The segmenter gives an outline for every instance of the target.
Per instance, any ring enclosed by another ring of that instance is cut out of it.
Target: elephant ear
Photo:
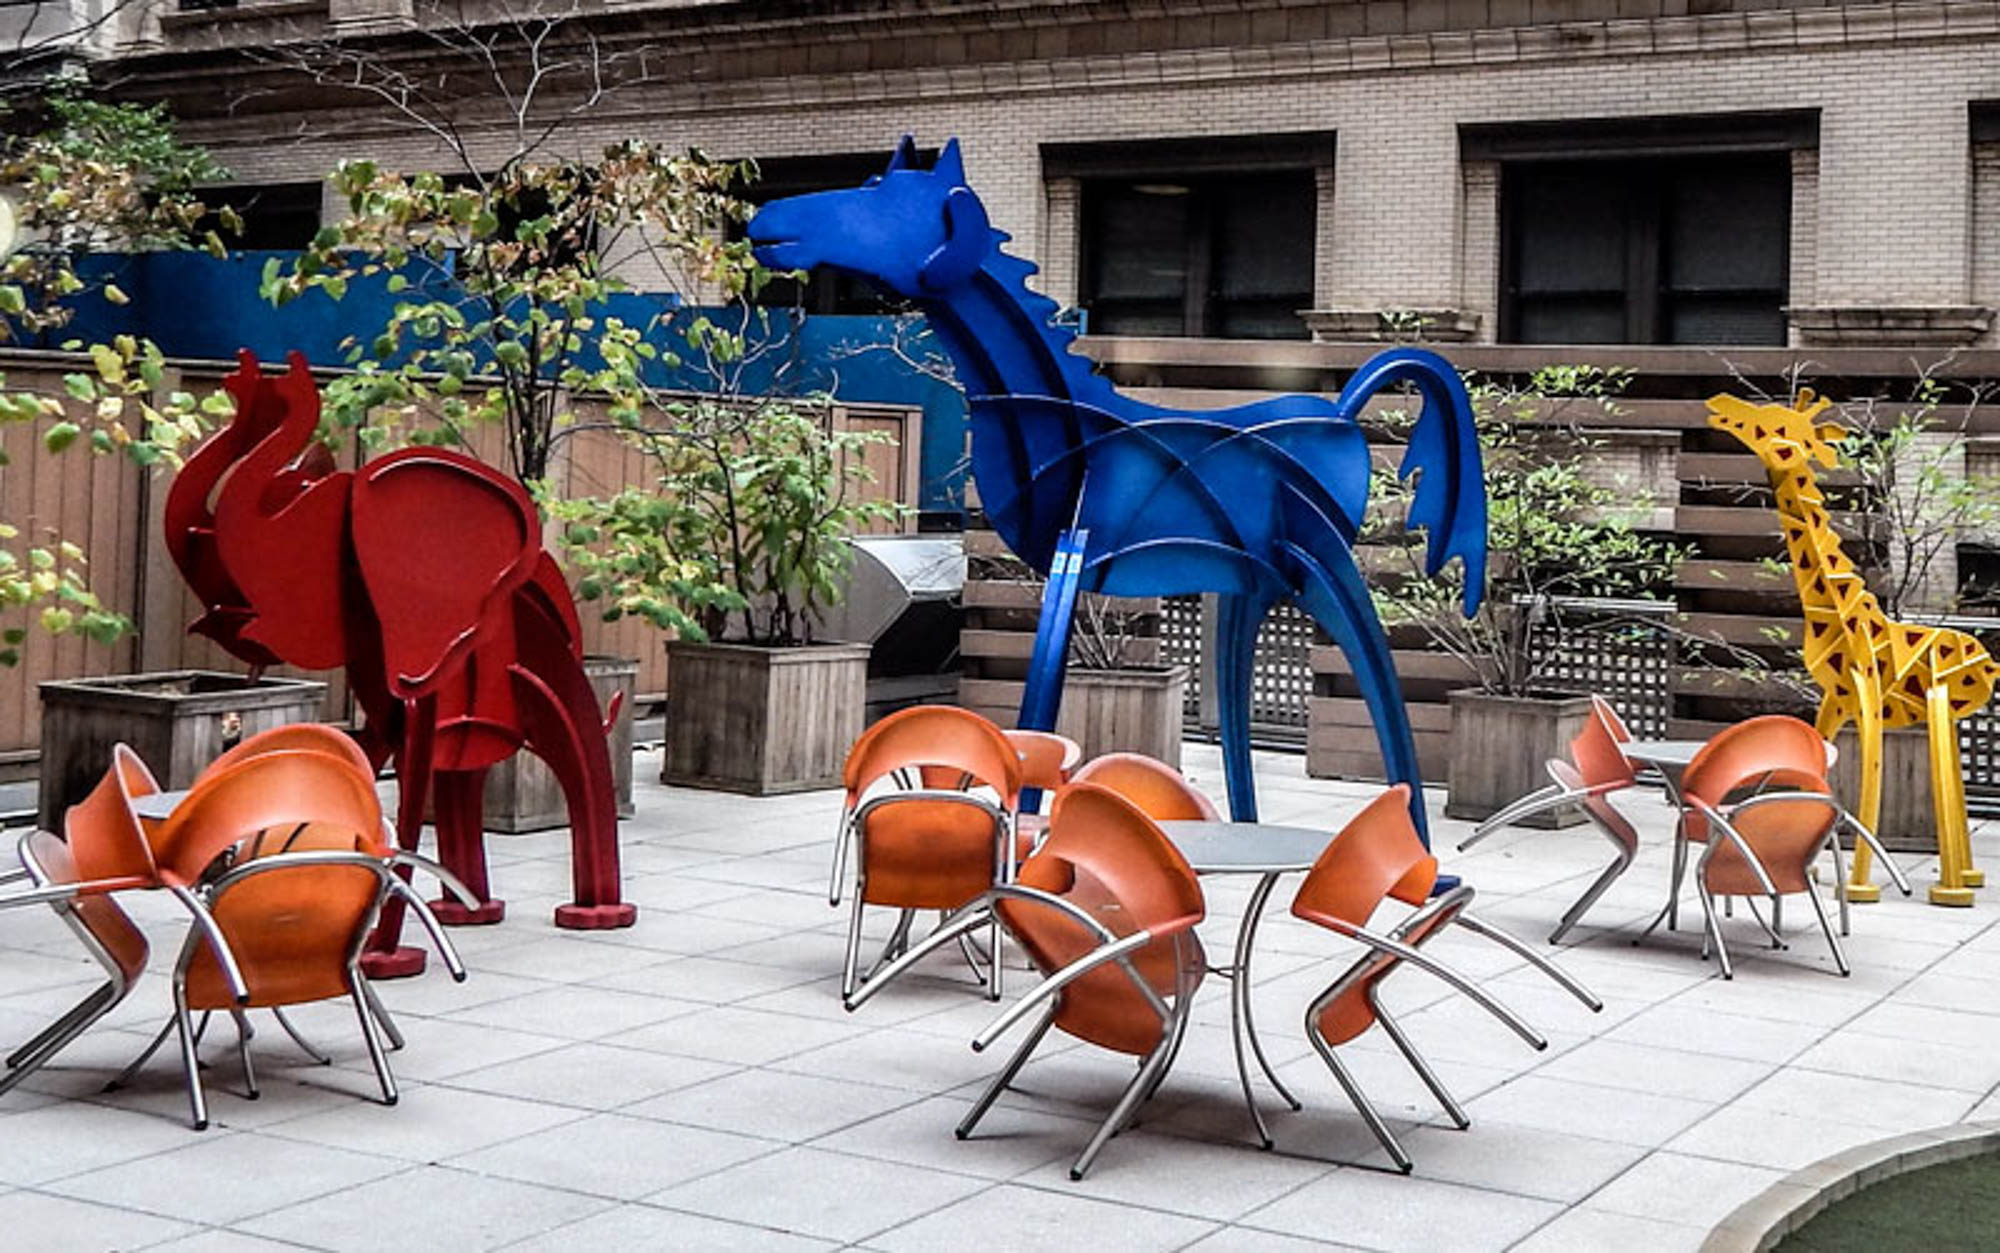
[[[987,215],[976,195],[968,188],[961,186],[953,189],[944,200],[945,241],[924,260],[918,276],[920,285],[929,292],[942,293],[965,282],[980,268],[992,247],[992,234]]]
[[[358,474],[354,488],[352,533],[354,552],[373,614],[380,627],[383,662],[390,691],[401,700],[423,694],[454,672],[464,657],[487,636],[510,629],[508,602],[515,590],[534,575],[541,552],[538,515],[520,486],[470,457],[446,449],[412,448],[375,460]]]

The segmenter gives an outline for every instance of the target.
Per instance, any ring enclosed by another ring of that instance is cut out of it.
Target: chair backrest
[[[1619,784],[1629,785],[1636,782],[1636,770],[1620,746],[1629,739],[1615,713],[1603,699],[1594,697],[1592,712],[1570,745],[1570,759],[1582,784],[1586,787],[1602,788]]]
[[[1130,801],[1155,821],[1192,820],[1217,821],[1220,816],[1214,805],[1180,773],[1164,763],[1140,754],[1120,752],[1103,755],[1090,761],[1072,774],[1072,782],[1088,782],[1108,788]]]
[[[145,935],[110,895],[81,895],[51,904],[82,937],[109,970],[115,972],[127,988],[143,973],[151,951]],[[28,833],[20,843],[21,861],[39,887],[86,882],[92,877],[80,872],[70,844],[43,830]]]
[[[1826,791],[1826,743],[1810,724],[1785,714],[1766,714],[1720,730],[1702,746],[1681,776],[1681,794],[1719,810],[1732,792],[1771,781],[1819,792]],[[1688,838],[1699,839],[1708,826],[1693,814]]]
[[[352,835],[368,852],[383,855],[381,807],[372,783],[345,762],[322,751],[289,749],[258,754],[204,775],[158,831],[153,842],[161,878],[183,885],[194,883],[218,855],[274,827],[289,832],[306,825],[323,824]]]
[[[850,750],[842,774],[850,808],[871,785],[898,770],[921,770],[928,785],[945,771],[991,788],[1000,796],[1002,807],[1012,813],[1018,806],[1022,780],[1021,756],[998,726],[976,714],[951,706],[914,706],[889,715],[864,731]]]
[[[216,758],[204,773],[226,768],[241,760],[267,752],[293,750],[320,751],[342,758],[366,776],[372,777],[377,773],[365,753],[351,736],[331,726],[315,723],[292,723],[266,729],[243,740]]]
[[[1610,802],[1608,790],[1594,788],[1571,763],[1551,760],[1547,765],[1551,776],[1568,791],[1582,794],[1576,799],[1588,815],[1606,834],[1630,851],[1636,851],[1639,838],[1635,826]]]
[[[216,884],[209,908],[242,972],[252,1007],[283,1006],[347,995],[349,967],[360,948],[386,887],[386,867],[364,839],[336,824],[313,824],[288,832],[283,838],[269,837],[248,844],[249,854]],[[182,957],[190,1008],[219,1010],[236,1004],[230,987],[207,944],[193,944]],[[312,864],[295,856],[315,853],[355,854],[354,859],[340,864]]]
[[[69,862],[80,882],[128,880],[131,887],[157,886],[155,859],[145,831],[133,807],[134,799],[160,791],[146,765],[129,746],[121,743],[113,745],[112,761],[102,779],[82,801],[66,810],[63,823]]]
[[[1364,928],[1383,899],[1392,898],[1413,906],[1426,906],[1437,877],[1437,862],[1424,847],[1409,814],[1409,788],[1400,783],[1384,792],[1350,820],[1322,852],[1295,896],[1291,911],[1298,918],[1339,931],[1339,923]],[[1361,958],[1336,985],[1342,990],[1320,1007],[1315,1026],[1330,1045],[1338,1045],[1361,1034],[1377,1021],[1372,999],[1373,987],[1401,962],[1395,955],[1373,951]],[[1390,934],[1415,947],[1447,924],[1463,905],[1446,901],[1419,916],[1420,921],[1390,929]],[[1469,900],[1469,891],[1460,888],[1459,894]]]
[[[1079,781],[1057,794],[1047,839],[1021,867],[1016,883],[1058,897],[1089,913],[1121,938],[1147,930],[1159,937],[1131,955],[1133,967],[1163,999],[1183,990],[1182,979],[1199,977],[1200,951],[1192,927],[1205,916],[1205,901],[1195,873],[1157,824],[1140,808],[1107,787]],[[1136,1055],[1148,1054],[1159,1041],[1166,1024],[1123,967],[1115,962],[1084,975],[1059,992],[1054,1021],[1063,1031],[1101,1046]],[[994,909],[1036,967],[1046,976],[1102,946],[1099,939],[1080,923],[1050,906],[1002,897]]]
[[[1055,733],[1025,730],[1007,730],[1003,733],[1020,755],[1024,787],[1053,791],[1068,783],[1081,758],[1081,747],[1073,740]]]

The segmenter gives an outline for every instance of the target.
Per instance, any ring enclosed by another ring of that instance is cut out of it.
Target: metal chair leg
[[[1550,934],[1548,943],[1557,944],[1597,901],[1613,882],[1621,876],[1630,864],[1630,858],[1622,857],[1615,860],[1605,868],[1585,892],[1561,917],[1557,928]]]
[[[864,905],[861,892],[857,888],[852,905],[843,970],[842,993],[843,1001],[852,1001],[859,982],[858,977]]]
[[[295,1026],[283,1012],[281,1008],[273,1007],[272,1012],[282,1027],[290,1037],[312,1060],[321,1065],[331,1065],[332,1058],[317,1048],[298,1031]]]
[[[107,983],[20,1049],[9,1060],[10,1070],[0,1078],[0,1094],[6,1093],[39,1069],[97,1022],[119,999],[115,985]]]
[[[1461,1131],[1470,1126],[1469,1118],[1426,1061],[1416,1050],[1392,1016],[1387,1013],[1371,994],[1370,1000],[1377,1018],[1391,1040],[1432,1093],[1446,1113]]]
[[[1052,1005],[1041,1017],[1007,1063],[997,1075],[955,1130],[955,1138],[962,1141],[969,1138],[976,1125],[988,1111],[1001,1092],[1007,1088],[1038,1045],[1052,1024],[1055,1011]]]
[[[1307,1035],[1365,1123],[1402,1173],[1408,1175],[1413,1169],[1413,1163],[1366,1096],[1315,1028],[1309,1015],[1307,1021]]]
[[[1819,898],[1817,891],[1808,883],[1806,892],[1828,941],[1839,971],[1843,977],[1851,976],[1851,969],[1839,939],[1833,928],[1823,903]]]
[[[369,1008],[386,1036],[392,1051],[401,1051],[405,1046],[405,1040],[395,1021],[382,1004],[372,985],[364,975],[360,981],[361,990]]]
[[[254,1030],[245,1014],[239,1009],[232,1008],[230,1012],[235,1022],[238,1034],[238,1050],[245,1080],[248,1099],[255,1100],[261,1096],[248,1043],[254,1035]]]
[[[361,1026],[365,1043],[383,1093],[383,1104],[392,1106],[398,1103],[399,1094],[391,1072],[376,1021],[369,1009],[361,989],[361,977],[358,970],[351,970],[349,976],[351,998]]]
[[[132,1079],[161,1046],[178,1025],[178,1015],[170,1015],[143,1051],[118,1074],[105,1084],[102,1091],[107,1093],[117,1090]]]
[[[1170,1056],[1178,1033],[1170,1028],[1161,1039],[1122,1094],[1118,1102],[1072,1165],[1069,1173],[1072,1181],[1081,1181],[1105,1144],[1126,1125],[1142,1100],[1150,1093]]]
[[[193,1023],[187,1003],[184,983],[178,981],[175,990],[175,1022],[180,1040],[185,1080],[193,1127],[198,1132],[208,1127],[208,1113],[199,1073],[200,1065],[197,1046],[198,1032]]]
[[[106,997],[115,996],[117,990],[114,984],[108,982],[101,985],[29,1040],[21,1045],[5,1059],[5,1067],[11,1070],[21,1068],[28,1060],[44,1050],[49,1043],[69,1031],[77,1020],[87,1018],[94,1020],[95,1014],[103,1012],[99,1005]]]
[[[1697,890],[1704,912],[1707,934],[1714,947],[1724,980],[1733,980],[1733,970],[1720,927],[1720,922],[1715,911],[1713,898],[1705,882],[1698,879]]]

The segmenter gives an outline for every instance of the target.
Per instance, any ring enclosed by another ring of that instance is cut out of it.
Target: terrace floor
[[[37,1249],[510,1248],[920,1249],[971,1243],[1002,1249],[1362,1248],[1693,1249],[1728,1211],[1788,1172],[1862,1142],[2000,1113],[2000,887],[1968,911],[1921,904],[1930,867],[1907,857],[1920,895],[1854,910],[1853,978],[1838,978],[1803,902],[1786,911],[1789,952],[1760,951],[1755,926],[1738,912],[1733,983],[1698,958],[1692,897],[1680,933],[1629,943],[1664,895],[1667,809],[1641,793],[1624,805],[1650,839],[1646,854],[1556,954],[1606,1002],[1595,1016],[1502,949],[1465,932],[1440,937],[1435,952],[1480,977],[1551,1040],[1540,1054],[1420,971],[1390,979],[1384,996],[1469,1110],[1472,1130],[1454,1131],[1378,1031],[1342,1051],[1417,1160],[1414,1177],[1396,1176],[1300,1033],[1302,1007],[1354,954],[1346,943],[1285,916],[1282,886],[1260,938],[1256,1003],[1265,1046],[1306,1109],[1293,1114],[1264,1092],[1277,1150],[1253,1147],[1230,1056],[1226,986],[1211,981],[1178,1064],[1136,1128],[1110,1142],[1085,1182],[1071,1183],[1066,1168],[1131,1073],[1129,1061],[1053,1036],[970,1142],[951,1130],[1004,1053],[973,1054],[968,1040],[995,1015],[954,960],[937,959],[850,1016],[836,992],[845,918],[824,897],[837,793],[757,800],[660,787],[657,751],[639,758],[638,816],[625,824],[625,871],[640,923],[620,933],[558,933],[548,919],[569,881],[565,834],[489,838],[496,889],[511,905],[505,924],[454,933],[473,975],[461,986],[438,974],[379,986],[409,1040],[393,1060],[404,1098],[382,1108],[351,1012],[329,1004],[296,1017],[336,1064],[313,1067],[264,1014],[254,1044],[264,1096],[246,1101],[227,1023],[209,1037],[211,1130],[191,1132],[171,1047],[124,1092],[99,1092],[165,1016],[181,920],[167,901],[134,902],[155,938],[154,971],[117,1013],[0,1103],[0,1226],[8,1246]],[[1445,862],[1478,888],[1480,912],[1538,943],[1608,855],[1599,837],[1582,828],[1507,832]],[[39,908],[0,914],[0,1039],[25,1039],[96,981],[61,922]],[[1366,786],[1306,780],[1298,757],[1259,757],[1265,820],[1335,828],[1372,793]],[[1227,953],[1248,881],[1209,880],[1209,949]],[[1189,773],[1214,795],[1222,792],[1215,751],[1189,746]],[[2000,862],[2000,831],[1975,837],[1983,861]],[[1468,826],[1436,819],[1438,846],[1452,847]]]

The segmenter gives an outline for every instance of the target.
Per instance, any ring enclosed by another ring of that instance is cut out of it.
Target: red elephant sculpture
[[[377,767],[393,759],[401,786],[396,830],[403,848],[415,849],[428,799],[434,802],[440,858],[482,900],[475,910],[444,900],[433,907],[443,921],[461,924],[499,922],[505,903],[490,897],[480,804],[486,770],[524,747],[547,763],[564,791],[571,824],[574,898],[554,911],[560,928],[599,929],[632,925],[637,909],[621,900],[616,801],[602,713],[581,665],[580,626],[568,586],[541,542],[539,513],[521,486],[466,454],[419,446],[377,457],[355,472],[339,471],[324,445],[312,441],[320,416],[319,395],[304,357],[294,351],[287,374],[269,377],[247,350],[224,385],[235,400],[235,416],[191,455],[168,491],[165,538],[174,561],[207,610],[192,626],[258,671],[280,662],[308,669],[344,668],[366,721],[356,737]],[[375,978],[414,974],[423,968],[424,950],[398,946],[403,909],[392,899],[363,959]]]

